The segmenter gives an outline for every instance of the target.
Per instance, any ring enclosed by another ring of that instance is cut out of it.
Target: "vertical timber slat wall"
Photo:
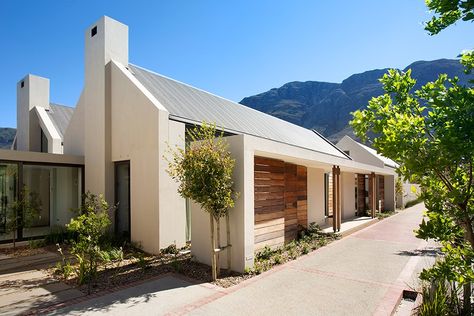
[[[285,206],[285,242],[295,238],[297,234],[297,227],[298,223],[297,214],[297,166],[293,164],[285,163],[285,190],[284,194]]]
[[[298,225],[306,227],[307,223],[307,172],[306,167],[290,164],[280,160],[254,156],[254,174],[255,186],[254,191],[255,203],[254,207],[255,217],[255,251],[267,246],[278,246],[295,238],[298,230]]]
[[[328,212],[327,216],[329,217],[333,217],[334,212],[333,211],[333,177],[332,173],[328,173],[328,199],[327,204]]]
[[[266,245],[270,247],[284,243],[285,229],[285,202],[284,197],[285,175],[285,162],[278,160],[259,157],[254,157],[254,220],[255,250],[262,248]]]
[[[357,174],[357,210],[359,215],[360,215],[364,214],[367,207],[365,201],[366,194],[365,185],[365,175],[363,174]]]
[[[297,211],[298,225],[307,228],[308,219],[307,214],[307,167],[297,165]]]

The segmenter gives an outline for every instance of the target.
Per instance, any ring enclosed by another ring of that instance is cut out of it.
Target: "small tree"
[[[21,228],[28,228],[39,218],[39,214],[41,209],[41,202],[37,193],[33,191],[30,191],[25,187],[21,190],[19,198],[12,203],[7,212],[6,229],[6,233],[12,233],[13,248],[16,249],[16,235],[17,231]]]
[[[400,176],[398,177],[397,177],[395,185],[395,191],[398,201],[398,197],[400,197],[401,205],[402,206],[398,205],[403,209],[404,208],[403,199],[404,190],[403,187],[403,183]]]
[[[185,198],[189,198],[201,206],[204,211],[210,214],[210,223],[212,258],[212,276],[215,281],[217,279],[219,262],[218,253],[221,249],[220,240],[220,219],[226,216],[228,245],[229,248],[229,210],[233,207],[237,194],[233,188],[232,174],[235,163],[228,150],[228,145],[224,138],[222,132],[217,133],[216,126],[204,124],[186,132],[186,148],[177,148],[171,151],[172,159],[167,170],[171,177],[179,183],[178,192]],[[217,241],[218,247],[216,250],[216,241],[214,233],[214,222],[217,222]],[[230,272],[230,251],[228,251],[228,268]]]
[[[78,211],[79,215],[71,220],[67,227],[68,231],[71,232],[77,236],[76,240],[72,240],[72,245],[71,252],[75,255],[78,260],[79,264],[78,278],[79,284],[88,283],[88,292],[90,295],[92,282],[96,275],[98,266],[101,260],[101,239],[105,234],[111,223],[108,212],[112,209],[102,195],[97,195],[87,192],[84,196],[82,204]]]

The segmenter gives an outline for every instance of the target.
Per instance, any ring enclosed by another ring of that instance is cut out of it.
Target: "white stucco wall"
[[[341,172],[340,179],[341,185],[340,183],[341,189],[341,206],[342,220],[347,219],[355,216],[356,211],[355,204],[355,173]]]
[[[169,145],[184,146],[184,124],[168,121],[168,112],[144,88],[123,65],[112,62],[110,66],[112,84],[111,89],[111,132],[112,136],[111,157],[113,161],[130,160],[131,186],[131,239],[142,246],[145,251],[155,253],[171,244],[176,244],[179,248],[185,244],[185,201],[177,192],[178,184],[173,181],[166,172],[167,164],[163,157]]]
[[[59,133],[53,123],[51,119],[46,112],[45,108],[35,106],[32,111],[37,116],[39,125],[41,129],[46,137],[48,141],[48,145],[47,152],[52,153],[61,154],[63,153],[63,149],[61,137]],[[40,132],[36,137],[40,140]]]
[[[314,222],[319,225],[325,224],[325,198],[324,177],[325,173],[323,169],[313,168],[307,168],[307,196],[308,210],[307,208],[308,223]]]
[[[50,108],[49,100],[50,84],[49,79],[29,74],[17,83],[17,133],[16,137],[17,145],[17,150],[24,151],[32,150],[30,147],[30,137],[36,137],[40,140],[40,134],[38,134],[39,128],[32,132],[36,133],[30,136],[30,111],[36,106],[48,109]]]
[[[254,251],[254,174],[253,176],[254,165],[253,152],[245,147],[245,138],[242,134],[237,136],[226,137],[232,157],[236,159],[236,163],[233,175],[235,187],[236,191],[240,193],[234,208],[230,212],[231,239],[232,249],[231,247],[232,270],[243,272],[246,267],[253,267]],[[208,213],[203,212],[200,207],[194,203],[190,203],[192,223],[192,253],[198,261],[208,264],[210,264],[211,253],[210,230],[210,221]],[[224,246],[226,241],[225,219],[221,219],[221,241]],[[226,268],[227,261],[225,252],[223,252],[220,259],[221,267]]]
[[[105,67],[112,59],[124,65],[128,65],[128,26],[107,17],[102,17],[85,31],[85,83],[83,95],[84,101],[84,136],[85,176],[85,189],[97,194],[104,194],[107,201],[113,201],[113,165],[111,159],[111,109],[110,90],[114,83],[110,79]],[[96,35],[91,34],[93,29],[97,30]]]
[[[384,168],[384,162],[375,156],[370,153],[356,142],[349,137],[345,136],[335,145],[343,151],[349,151],[350,157],[356,161],[376,166],[380,168]]]
[[[82,92],[75,108],[73,115],[69,124],[64,134],[63,147],[63,151],[65,154],[76,155],[84,156],[84,135],[86,126],[84,120],[84,101],[83,92]]]

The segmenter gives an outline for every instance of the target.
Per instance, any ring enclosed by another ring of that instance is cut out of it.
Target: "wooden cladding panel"
[[[327,194],[328,198],[327,203],[328,216],[333,216],[333,177],[332,173],[329,173],[328,176],[328,189]]]
[[[365,210],[368,209],[365,198],[366,194],[365,185],[365,175],[363,174],[357,174],[357,205],[359,214],[364,214]]]
[[[306,167],[295,165],[279,160],[260,157],[255,157],[254,164],[254,175],[255,189],[254,193],[255,219],[255,249],[257,250],[267,246],[277,246],[290,241],[296,237],[299,225],[307,227],[307,171]]]
[[[284,188],[285,184],[285,165],[283,161],[259,157],[255,157],[254,162],[254,221],[255,249],[258,250],[266,245],[271,246],[275,246],[284,242],[285,226],[284,216],[285,212]]]

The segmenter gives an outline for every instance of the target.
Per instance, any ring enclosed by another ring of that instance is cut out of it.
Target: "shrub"
[[[415,200],[409,201],[405,204],[405,208],[408,208],[417,204],[421,203],[424,200],[420,197],[416,198]]]
[[[100,263],[101,257],[101,239],[105,234],[107,229],[111,223],[108,213],[110,209],[109,205],[105,200],[102,195],[95,195],[89,192],[84,195],[84,200],[83,204],[79,210],[79,215],[75,218],[71,219],[71,222],[67,226],[68,231],[77,234],[77,240],[73,240],[71,251],[76,257],[80,266],[77,271],[79,284],[88,283],[88,292],[90,295],[91,284],[97,272],[97,268]]]

